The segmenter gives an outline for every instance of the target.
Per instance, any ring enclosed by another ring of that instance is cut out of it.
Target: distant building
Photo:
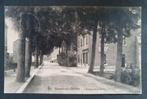
[[[90,47],[91,43],[91,35],[87,33],[83,34],[82,36],[82,34],[78,35],[77,40],[77,59],[78,65],[82,65],[80,66],[84,65],[85,65],[85,66],[90,64],[89,57],[90,59],[90,49],[91,45]]]
[[[14,63],[17,63],[17,57],[18,49],[18,45],[20,40],[18,38],[17,40],[13,42],[13,59]]]
[[[78,34],[77,41],[77,54],[78,66],[88,66],[90,65],[92,49],[92,32],[82,33],[79,35]],[[135,33],[137,32],[135,31],[131,31],[131,36],[125,39],[123,43],[123,52],[125,60],[125,65],[129,65],[131,64],[136,65],[140,63],[136,61],[140,60],[139,59],[138,56],[139,58],[139,53],[140,53],[138,48],[140,48],[141,47],[137,47],[141,44],[136,42],[140,42],[136,39],[138,36],[138,34],[140,34],[140,30],[139,33]],[[104,51],[105,49],[106,59],[105,68],[111,68],[114,72],[115,68],[117,52],[117,44],[111,43],[109,44],[105,44],[105,46]],[[97,39],[96,43],[97,42],[96,46],[95,59],[94,68],[98,68],[99,70],[100,64],[100,51],[101,53],[100,48],[100,43],[101,45],[100,41],[101,39],[98,32],[97,35]]]
[[[90,64],[91,55],[92,41],[92,33],[91,32],[88,32],[78,35],[77,40],[77,55],[78,65],[81,66],[89,66]],[[99,56],[100,58],[99,48],[100,44],[99,46],[99,35],[97,35],[97,42],[96,49],[97,47],[96,52],[95,58],[96,62],[95,60],[95,65],[98,65],[99,63]]]

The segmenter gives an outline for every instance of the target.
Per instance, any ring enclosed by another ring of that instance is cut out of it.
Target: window
[[[81,46],[82,48],[82,39],[80,40]]]
[[[83,63],[85,63],[85,53],[83,53]]]
[[[80,39],[78,38],[77,48],[78,47],[82,46],[80,44]]]
[[[83,47],[85,44],[85,34],[83,37]]]
[[[86,46],[88,43],[88,35],[86,35]]]
[[[85,55],[85,63],[88,64],[88,52],[86,52]]]
[[[88,52],[84,52],[86,53],[83,53],[83,62],[84,64],[88,64]]]
[[[78,63],[80,63],[80,56],[78,54]]]

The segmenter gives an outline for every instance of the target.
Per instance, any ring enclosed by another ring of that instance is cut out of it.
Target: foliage
[[[71,56],[67,57],[67,54],[62,52],[62,54],[61,52],[58,56],[57,54],[57,60],[59,65],[64,66],[71,66],[69,67],[77,66],[77,64],[76,55]]]
[[[54,47],[60,47],[63,41],[67,41],[66,42],[69,47],[71,43],[73,43],[75,47],[76,45],[76,33],[73,32],[73,30],[71,22],[74,22],[73,17],[69,17],[74,13],[69,14],[70,11],[66,9],[67,10],[62,11],[62,7],[41,7],[33,6],[35,7],[31,7],[13,6],[15,7],[9,6],[11,7],[6,7],[6,16],[11,17],[17,29],[19,29],[21,28],[22,31],[28,30],[26,33],[26,37],[30,37],[31,39],[33,50],[33,52],[37,44],[38,49],[43,51],[44,54],[50,54],[52,51]],[[21,23],[23,26],[23,28],[21,27],[20,26],[20,19],[24,19]],[[36,32],[36,28],[38,29]],[[76,51],[76,47],[75,48]],[[30,23],[27,23],[28,22]]]
[[[66,66],[67,64],[67,57],[66,53],[59,53],[61,54],[57,55],[57,60],[59,65],[62,66]]]
[[[126,37],[130,36],[130,29],[139,27],[136,24],[136,19],[140,17],[140,9],[135,8],[135,7],[130,8],[104,7],[91,6],[85,7],[78,7],[80,6],[74,7],[44,7],[32,6],[28,7],[20,6],[6,6],[6,11],[5,9],[6,16],[11,17],[12,17],[14,23],[17,28],[20,28],[19,21],[20,23],[20,18],[22,13],[27,13],[26,17],[30,17],[28,18],[24,18],[30,20],[30,24],[32,25],[36,25],[36,21],[35,23],[32,23],[35,18],[34,16],[36,16],[38,21],[39,21],[40,27],[39,27],[41,35],[43,35],[47,37],[48,38],[53,35],[58,39],[57,44],[56,42],[55,46],[60,46],[62,41],[66,39],[68,44],[70,42],[66,38],[70,36],[72,37],[76,36],[76,33],[74,33],[74,29],[73,28],[75,24],[76,19],[75,15],[76,11],[78,15],[78,20],[80,24],[79,27],[81,27],[83,29],[88,29],[89,31],[93,28],[94,24],[94,22],[99,21],[99,26],[102,27],[103,25],[107,25],[105,27],[106,32],[105,42],[109,43],[112,42],[116,42],[117,40],[117,33],[118,33],[116,29],[121,25],[121,27],[125,29],[123,33],[124,37]],[[37,26],[30,26],[32,28]],[[32,15],[32,16],[30,15],[31,13]],[[100,34],[102,33],[100,32],[99,32]]]
[[[140,70],[137,68],[133,68],[127,67],[123,69],[122,68],[121,77],[121,82],[127,84],[135,86],[139,86],[140,84]]]
[[[90,32],[93,28],[94,24],[94,22],[98,21],[98,28],[100,35],[104,32],[101,32],[101,28],[105,26],[105,43],[116,43],[118,39],[116,35],[120,33],[116,30],[119,28],[123,28],[124,29],[123,36],[125,38],[130,36],[130,31],[131,29],[135,29],[139,27],[137,24],[137,22],[140,17],[140,9],[136,8],[131,8],[125,7],[127,8],[109,7],[97,7],[93,6],[95,7],[87,7],[79,8],[78,12],[79,16],[81,22],[80,23],[81,27],[88,29]]]

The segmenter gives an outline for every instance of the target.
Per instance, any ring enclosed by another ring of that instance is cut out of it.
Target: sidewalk
[[[24,83],[25,83],[27,82],[19,83],[21,82],[16,82],[16,77],[17,69],[15,72],[12,70],[7,70],[6,72],[5,70],[4,79],[4,93],[16,93],[20,88],[21,87],[22,87]],[[35,69],[32,65],[31,67],[30,78],[36,70],[38,68]],[[26,82],[28,78],[29,79],[28,77],[26,80]]]

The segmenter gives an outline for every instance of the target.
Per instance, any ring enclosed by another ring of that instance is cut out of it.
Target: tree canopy
[[[89,31],[93,30],[95,23],[99,24],[100,28],[104,26],[105,26],[105,42],[109,43],[113,42],[113,43],[117,42],[117,34],[119,33],[116,28],[120,27],[124,28],[123,37],[127,37],[130,36],[130,29],[135,28],[137,27],[135,18],[138,18],[139,14],[139,10],[135,8],[120,8],[114,7],[116,8],[110,7],[105,7],[89,6],[85,7],[75,6],[77,7],[70,6],[72,7],[64,6],[51,6],[47,7],[47,6],[43,7],[37,6],[31,6],[27,7],[23,6],[7,6],[5,11],[6,15],[6,16],[11,17],[13,21],[16,28],[23,31],[23,30],[20,26],[20,21],[21,17],[25,17],[24,18],[24,22],[28,22],[25,20],[27,20],[31,23],[26,23],[28,27],[32,27],[27,29],[31,30],[30,31],[30,34],[26,34],[26,36],[28,36],[32,38],[32,40],[38,40],[38,42],[41,42],[38,49],[43,50],[44,54],[55,47],[60,47],[63,41],[65,41],[69,46],[72,42],[76,48],[76,40],[77,32],[81,32],[81,34],[84,29],[90,30]],[[75,32],[75,27],[78,28]],[[98,33],[102,34],[102,31]],[[23,12],[23,16],[22,15]]]

